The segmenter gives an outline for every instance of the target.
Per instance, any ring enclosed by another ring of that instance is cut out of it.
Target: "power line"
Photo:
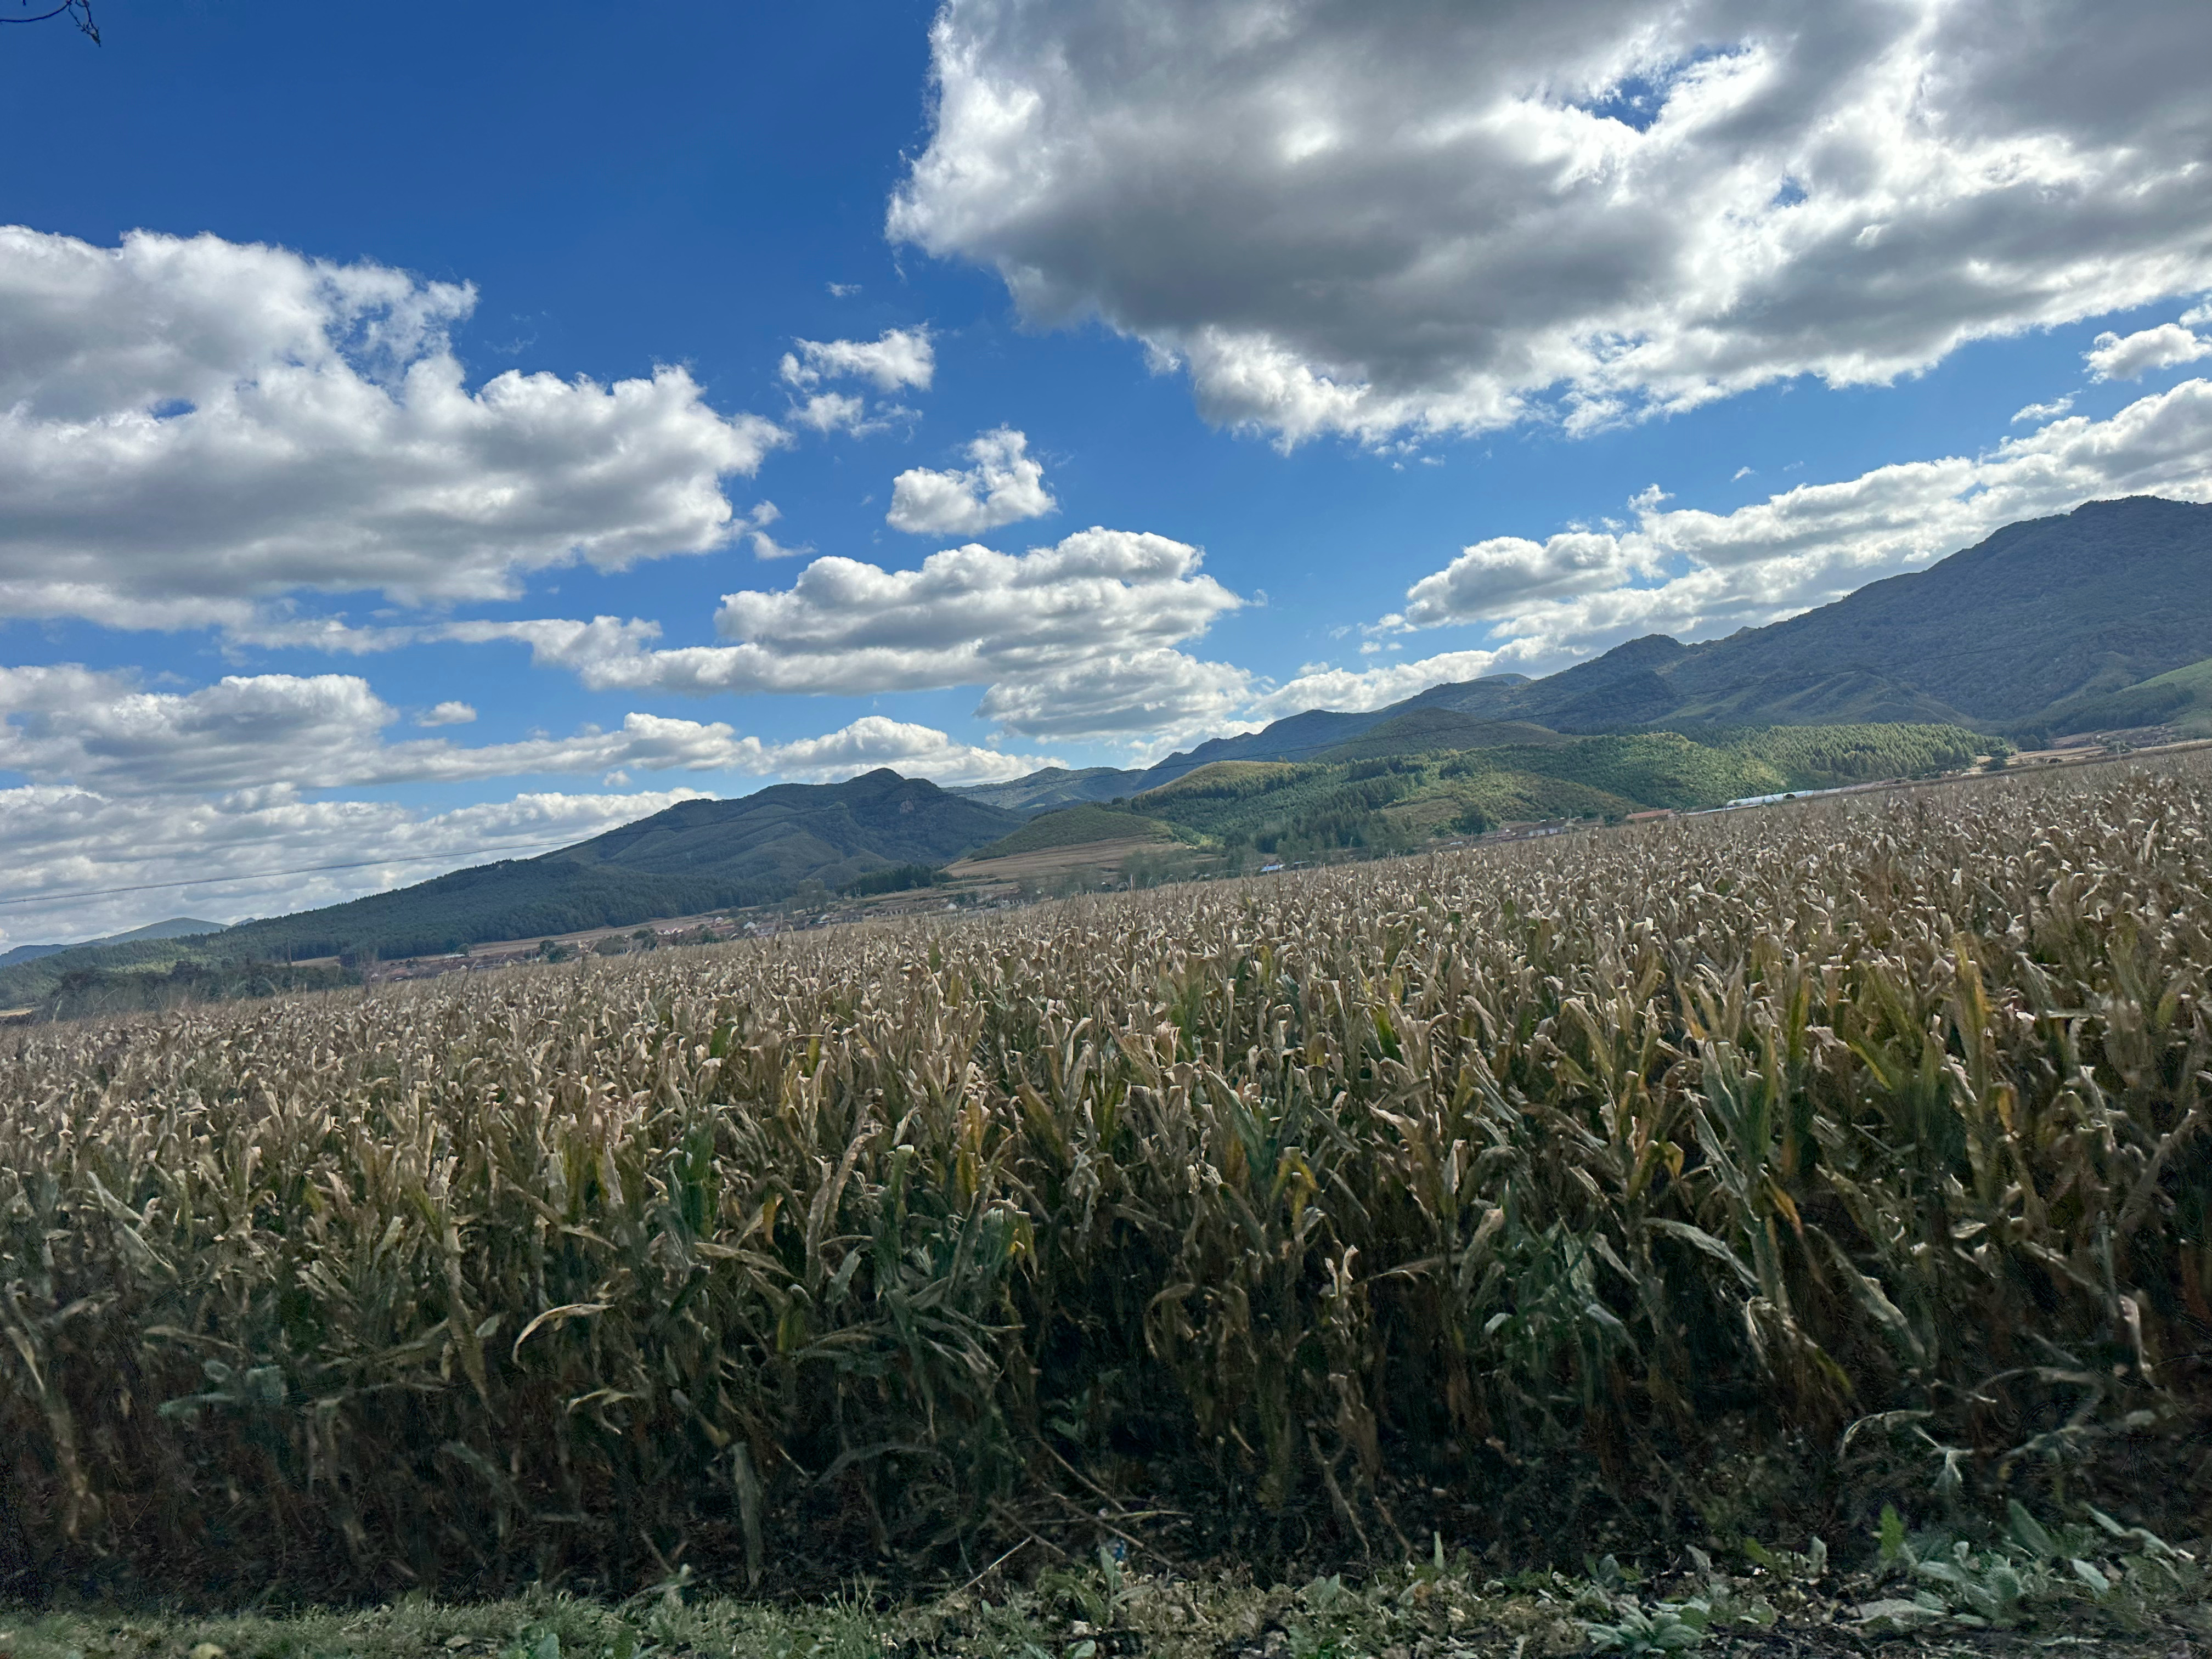
[[[0,905],[31,904],[241,881],[257,880],[292,875],[471,857],[487,853],[552,848],[566,844],[561,842],[534,842],[523,843],[496,844],[449,852],[326,864],[288,869],[101,889],[0,897]]]

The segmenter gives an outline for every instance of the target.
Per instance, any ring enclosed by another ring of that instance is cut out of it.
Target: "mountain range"
[[[1011,781],[945,788],[884,769],[831,785],[777,785],[736,799],[690,801],[556,853],[460,870],[415,886],[183,939],[158,935],[205,927],[182,921],[81,947],[22,946],[0,963],[0,1007],[36,999],[75,967],[150,968],[184,959],[285,962],[346,954],[417,955],[786,898],[812,880],[830,889],[899,866],[941,866],[1000,842],[1040,814],[1079,804],[1126,803],[1200,836],[1341,837],[1386,810],[1398,813],[1394,835],[1445,833],[1512,814],[1619,812],[1640,805],[1692,804],[1777,779],[1793,787],[1857,776],[2060,732],[2162,725],[2212,736],[2212,506],[2138,496],[2014,525],[1923,571],[1881,580],[1786,621],[1692,646],[1650,635],[1549,677],[1504,674],[1442,685],[1372,711],[1305,710],[1254,732],[1212,739],[1144,769],[1048,769]],[[1206,789],[1166,789],[1209,767]],[[1784,742],[1778,728],[1838,728]]]
[[[2067,514],[2014,524],[1923,571],[1886,579],[1788,620],[1692,646],[1657,634],[1630,641],[1591,660],[1538,679],[1510,673],[1437,686],[1370,712],[1304,711],[1249,734],[1211,740],[1142,769],[1037,773],[1012,783],[964,787],[969,797],[1019,809],[1138,795],[1218,760],[1307,760],[1358,738],[1449,731],[1441,716],[1522,723],[1566,734],[1636,728],[1912,722],[1949,724],[2019,739],[2212,715],[2212,678],[2190,678],[2189,668],[2212,658],[2212,505],[2139,497],[2089,503]]]

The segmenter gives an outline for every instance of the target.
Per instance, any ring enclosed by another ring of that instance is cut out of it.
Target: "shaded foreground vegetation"
[[[895,926],[376,993],[21,1033],[0,1091],[0,1594],[91,1582],[224,1592],[470,1590],[556,1575],[621,1590],[681,1572],[802,1589],[851,1570],[969,1572],[1012,1548],[1085,1576],[1097,1542],[1185,1562],[1231,1554],[1259,1565],[1468,1551],[1489,1570],[1675,1544],[1869,1540],[1883,1504],[1980,1539],[2014,1501],[2090,1540],[2203,1529],[2212,1449],[2212,1145],[2204,1133],[2212,1062],[2212,777],[2178,763],[1796,808],[951,922]],[[1959,1570],[1986,1587],[2032,1565],[2016,1524]]]
[[[512,1601],[453,1605],[412,1594],[374,1609],[304,1609],[197,1617],[174,1611],[13,1611],[0,1602],[0,1645],[21,1659],[120,1659],[153,1654],[267,1659],[342,1652],[351,1659],[633,1659],[655,1654],[708,1659],[877,1659],[884,1654],[962,1659],[1091,1659],[1105,1654],[1165,1659],[1455,1659],[1509,1653],[1535,1659],[1594,1650],[1649,1654],[1699,1648],[1711,1659],[1742,1655],[1865,1653],[1870,1642],[1894,1637],[1919,1656],[2015,1650],[2024,1631],[2036,1645],[2085,1648],[2108,1659],[2167,1659],[2212,1630],[2203,1566],[2190,1553],[2112,1522],[2050,1530],[2020,1512],[2001,1537],[1979,1545],[1890,1525],[1865,1563],[1849,1568],[1823,1546],[1773,1551],[1751,1540],[1721,1559],[1686,1552],[1680,1570],[1654,1579],[1608,1557],[1575,1576],[1533,1570],[1500,1577],[1432,1534],[1430,1552],[1352,1577],[1335,1572],[1270,1587],[1235,1573],[1178,1574],[1109,1548],[1015,1576],[1000,1561],[934,1595],[890,1595],[865,1579],[828,1599],[775,1604],[702,1594],[681,1577],[627,1600],[598,1602],[536,1586]]]

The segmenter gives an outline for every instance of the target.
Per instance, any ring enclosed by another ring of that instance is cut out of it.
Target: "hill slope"
[[[2124,688],[2203,658],[2212,635],[2212,506],[2138,497],[2087,504],[2066,515],[2014,524],[1923,571],[1873,583],[1834,603],[1781,623],[1688,649],[1664,677],[1685,703],[1723,694],[1769,676],[1858,671],[1884,678],[1986,723],[2023,721],[2064,699]]]
[[[532,859],[498,861],[337,906],[243,924],[201,941],[179,940],[70,950],[0,970],[0,1006],[37,1002],[69,971],[90,968],[167,966],[172,961],[291,960],[363,951],[394,957],[451,951],[483,940],[546,935],[781,898],[810,878],[833,886],[872,871],[904,864],[939,865],[1021,826],[1023,815],[951,794],[931,783],[881,769],[836,785],[780,785],[738,799],[689,801],[579,844]]]
[[[1009,782],[949,787],[948,793],[1012,811],[1036,813],[1082,802],[1107,800],[1127,792],[1124,785],[1140,773],[1107,767],[1095,767],[1074,770],[1048,767]]]
[[[969,856],[977,860],[1012,856],[1029,853],[1139,839],[1165,840],[1174,834],[1161,820],[1133,811],[1091,804],[1079,804],[1038,814],[1012,833],[976,850]]]
[[[187,918],[171,918],[123,933],[98,939],[66,944],[35,944],[19,945],[0,954],[0,969],[71,950],[139,942],[201,936],[222,931],[224,924]]]
[[[885,865],[944,862],[1017,827],[1023,819],[1005,809],[952,794],[927,781],[881,769],[841,784],[775,786],[736,799],[690,801],[532,861],[543,865],[621,869],[638,875],[787,886],[812,877],[830,885]]]
[[[1473,833],[1509,821],[1626,814],[1641,808],[1698,809],[1745,797],[1951,770],[1967,765],[1989,740],[1954,726],[1872,724],[1705,732],[1698,738],[1665,731],[1569,736],[1540,731],[1535,741],[1514,740],[1512,726],[1486,726],[1507,740],[1456,750],[1431,744],[1420,753],[1296,762],[1220,761],[1182,775],[1132,799],[1138,811],[1235,846],[1250,846],[1264,853],[1300,854],[1337,848],[1412,849],[1438,835]]]
[[[1791,619],[1694,646],[1650,635],[1542,679],[1508,673],[1437,686],[1376,711],[1307,710],[1254,732],[1207,741],[1138,773],[1093,773],[1055,799],[1131,798],[1210,764],[1227,761],[1285,762],[1401,754],[1483,744],[1480,737],[1455,734],[1445,715],[1581,733],[1630,729],[1912,723],[2023,733],[2145,725],[2199,708],[2195,690],[2166,682],[2136,690],[2203,659],[2212,635],[2212,505],[2136,497],[2089,503],[2067,514],[2014,524],[1920,572],[1883,580]],[[2087,706],[2108,695],[2124,698],[2114,707]],[[2212,690],[2201,718],[2212,731]]]
[[[2034,723],[2046,734],[2123,730],[2164,725],[2185,737],[2212,737],[2212,657],[2156,676],[2120,690],[2093,693],[2064,701],[2041,712]]]

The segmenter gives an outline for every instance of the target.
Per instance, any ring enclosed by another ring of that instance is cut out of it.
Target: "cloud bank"
[[[871,715],[823,737],[779,744],[738,733],[729,726],[629,713],[617,728],[467,747],[438,738],[386,743],[380,734],[402,717],[358,676],[235,675],[192,692],[146,691],[119,674],[64,666],[0,669],[0,769],[21,773],[38,784],[70,782],[115,796],[252,789],[287,793],[399,784],[633,771],[732,772],[806,780],[837,778],[884,765],[951,782],[1005,779],[1051,763],[1048,757],[1012,756],[956,742],[937,729]],[[475,717],[465,704],[440,704],[417,725],[461,723]]]
[[[1176,649],[1245,602],[1201,571],[1199,549],[1158,535],[1093,527],[1018,556],[971,544],[932,554],[916,571],[896,571],[841,556],[815,559],[787,591],[728,593],[714,620],[727,645],[659,648],[656,623],[615,618],[454,623],[441,630],[450,639],[526,642],[538,664],[572,669],[592,689],[654,689],[702,695],[813,692],[871,694],[977,684],[987,688],[979,712],[1015,734],[1124,740],[1140,734],[1179,735],[1234,717],[1251,677],[1230,665],[1201,662]]]

